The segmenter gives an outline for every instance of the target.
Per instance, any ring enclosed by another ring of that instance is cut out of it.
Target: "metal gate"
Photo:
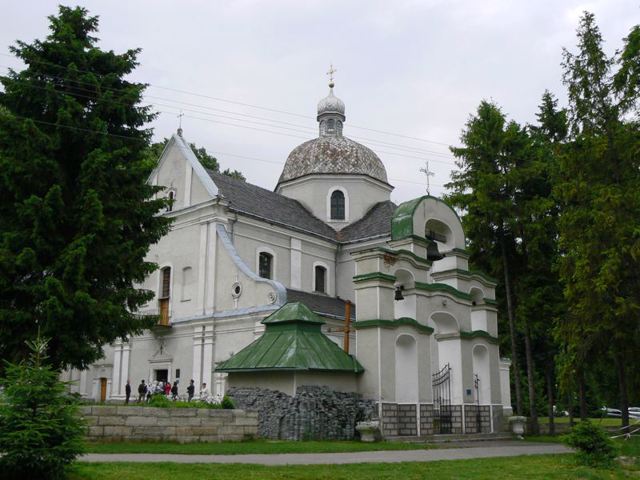
[[[447,363],[442,369],[432,375],[432,381],[434,405],[434,432],[441,434],[450,434],[452,430],[451,386],[450,384],[451,372],[450,365]]]

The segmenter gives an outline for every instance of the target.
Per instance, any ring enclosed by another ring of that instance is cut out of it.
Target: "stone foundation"
[[[161,408],[126,406],[86,406],[80,408],[80,413],[88,425],[86,438],[90,441],[113,441],[136,440],[161,441],[176,441],[182,443],[212,441],[238,441],[256,437],[258,430],[258,417],[257,413],[240,410],[181,408]]]
[[[335,392],[326,387],[308,386],[300,386],[293,397],[279,391],[257,388],[230,388],[227,393],[238,407],[258,412],[258,436],[271,439],[301,440],[322,439],[350,440],[356,438],[355,425],[359,421],[377,417],[374,402],[361,399],[360,395],[353,393]]]
[[[479,405],[481,406],[466,404],[468,405],[464,405],[465,415],[465,433],[471,434],[474,433],[491,433],[491,407],[488,405]]]
[[[381,432],[384,437],[403,436],[422,436],[440,434],[440,418],[435,415],[433,404],[419,404],[420,416],[416,416],[416,404],[381,403]],[[449,409],[450,415],[450,434],[467,434],[499,432],[503,430],[503,407],[499,405],[483,405],[467,404],[465,405],[451,405]],[[417,428],[418,420],[420,428]]]

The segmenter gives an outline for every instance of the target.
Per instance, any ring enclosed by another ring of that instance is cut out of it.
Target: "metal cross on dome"
[[[330,79],[330,83],[333,84],[334,82],[333,74],[337,72],[337,69],[334,68],[332,64],[330,64],[330,68],[326,74],[329,75]]]
[[[430,181],[429,177],[433,176],[436,174],[432,171],[430,171],[429,165],[429,161],[425,161],[425,166],[424,168],[420,168],[420,172],[425,174],[427,182],[426,191],[428,196],[429,194],[430,196]]]

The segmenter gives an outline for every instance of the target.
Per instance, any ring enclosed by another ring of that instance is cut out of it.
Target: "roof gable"
[[[172,153],[176,153],[187,162],[189,163],[198,180],[199,180],[207,193],[211,198],[215,198],[219,193],[218,188],[209,175],[206,170],[199,161],[185,139],[177,134],[173,134],[165,146],[156,167],[148,178],[151,183],[156,177],[167,161],[172,157]]]

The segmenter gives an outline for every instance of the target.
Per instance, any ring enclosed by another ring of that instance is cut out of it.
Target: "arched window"
[[[169,204],[167,208],[167,211],[170,212],[172,211],[175,200],[176,195],[175,191],[171,190],[168,194]]]
[[[326,268],[322,266],[316,266],[314,274],[315,278],[314,290],[317,292],[326,293]]]
[[[161,285],[160,294],[159,298],[164,299],[170,297],[170,291],[171,271],[171,267],[166,267],[161,270]]]
[[[345,220],[345,197],[343,192],[339,190],[335,190],[331,195],[330,205],[331,211],[331,220]]]
[[[169,326],[169,303],[171,291],[171,267],[163,267],[160,272],[160,280],[159,305],[159,325]]]
[[[259,257],[259,276],[263,278],[269,279],[273,279],[273,255],[269,253],[265,252],[260,252]]]

